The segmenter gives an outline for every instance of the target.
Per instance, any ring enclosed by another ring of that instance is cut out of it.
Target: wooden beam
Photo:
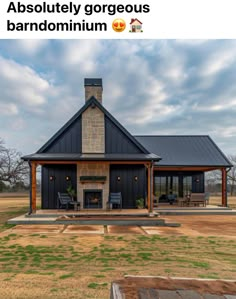
[[[32,169],[31,167],[31,173],[32,177],[31,179],[32,183],[31,187],[32,205],[32,212],[35,213],[36,211],[36,172],[37,164],[34,162],[32,162],[31,165]]]
[[[151,204],[151,166],[152,165],[148,164],[148,184],[147,188],[148,186],[147,190],[148,188],[147,201],[147,207],[149,212],[150,212]]]
[[[28,162],[30,171],[29,178],[30,183],[29,192],[30,199],[29,204],[29,214],[32,214],[32,166],[31,162]]]
[[[60,164],[64,165],[67,164],[65,165],[72,164],[77,164],[78,161],[40,161],[42,160],[38,161],[37,162],[37,164],[41,165],[50,164]],[[36,162],[36,161],[32,161],[32,162]]]
[[[222,171],[222,206],[225,207],[227,206],[227,189],[226,191],[227,187],[227,173],[225,168],[223,168]]]
[[[153,173],[154,175],[154,171],[153,162],[150,167],[150,190],[151,188],[150,193],[150,211],[153,211],[153,200],[154,196],[153,198],[154,192],[154,177]]]
[[[143,164],[143,165],[147,163],[147,161],[110,161],[106,163],[113,164],[135,164],[133,165],[138,164]],[[101,163],[103,163],[102,160]]]

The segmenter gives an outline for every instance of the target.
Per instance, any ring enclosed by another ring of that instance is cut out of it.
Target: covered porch
[[[187,207],[180,207],[176,204],[170,206],[167,201],[163,200],[163,196],[170,194],[176,194],[176,198],[183,198],[187,192],[205,193],[204,180],[204,172],[211,171],[217,169],[221,169],[222,179],[221,202],[221,207],[227,207],[227,192],[226,188],[227,182],[227,168],[203,167],[162,167],[154,165],[152,161],[64,161],[56,161],[30,161],[30,190],[29,213],[37,213],[36,190],[36,175],[37,167],[50,165],[59,166],[73,166],[75,170],[74,176],[71,172],[69,178],[73,182],[76,187],[77,195],[76,200],[81,202],[83,195],[83,188],[78,193],[78,188],[85,187],[93,190],[98,189],[105,190],[102,208],[96,209],[83,207],[79,214],[97,214],[107,214],[119,213],[118,209],[111,210],[107,211],[106,204],[111,187],[111,169],[116,169],[113,178],[113,186],[117,186],[111,191],[119,191],[121,182],[128,189],[132,189],[130,185],[123,181],[126,177],[120,177],[121,172],[117,172],[117,169],[121,169],[125,166],[143,166],[145,170],[146,180],[143,176],[142,181],[139,176],[135,177],[135,185],[140,184],[145,184],[145,189],[146,195],[145,202],[145,206],[148,212],[161,208],[168,209],[184,209]],[[93,165],[99,168],[99,165],[108,170],[106,177],[103,181],[85,182],[80,180],[81,175],[78,175],[78,169],[82,169],[85,165],[93,170]],[[42,183],[47,186],[51,185],[55,182],[56,178],[49,173]],[[65,171],[58,181],[61,185],[63,180],[66,187],[68,176]],[[53,210],[65,215],[65,211],[57,209],[54,197],[54,207],[48,210]],[[44,214],[48,209],[41,203],[43,209],[39,209],[39,213]],[[126,214],[132,214],[132,208],[128,208]],[[134,213],[143,213],[137,209],[133,209]],[[122,207],[122,213],[125,213],[126,208]],[[207,209],[216,208],[211,206],[206,206]],[[54,196],[55,197],[58,190],[56,187]],[[71,214],[75,213],[72,209]]]
[[[57,201],[57,192],[66,192],[66,188],[68,184],[72,184],[76,193],[74,200],[80,202],[81,209],[79,214],[88,213],[110,214],[119,212],[119,209],[107,211],[107,203],[110,192],[122,192],[123,200],[122,211],[128,210],[128,214],[134,209],[139,215],[140,211],[133,206],[138,195],[145,199],[145,207],[147,211],[152,211],[153,193],[153,163],[150,157],[146,156],[146,160],[141,159],[136,155],[135,160],[131,161],[126,154],[126,159],[122,160],[94,160],[94,155],[92,160],[88,159],[88,155],[86,159],[76,160],[67,160],[65,161],[52,159],[44,160],[32,160],[28,161],[30,166],[30,189],[29,214],[36,214],[40,202],[36,202],[36,175],[38,167],[42,166],[42,180],[41,204],[40,212],[49,210],[64,214],[66,213],[63,209],[60,212]],[[86,206],[85,195],[87,191],[91,191],[96,192],[100,191],[102,203],[94,208],[94,205]],[[72,210],[71,213],[76,212]]]
[[[153,171],[153,190],[154,198],[153,207],[163,205],[168,205],[168,196],[173,194],[176,199],[173,207],[178,208],[180,207],[176,204],[178,200],[184,199],[191,194],[205,194],[205,173],[210,171],[217,170],[221,171],[221,207],[227,207],[227,167],[203,166],[156,166],[155,164]],[[206,203],[208,204],[208,200]]]

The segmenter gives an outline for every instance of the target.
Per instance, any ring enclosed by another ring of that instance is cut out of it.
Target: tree
[[[220,190],[219,186],[221,185],[222,181],[222,175],[220,170],[215,170],[213,171],[207,172],[205,176],[206,188],[207,188],[206,191],[209,192],[214,193],[218,193]]]
[[[0,138],[0,181],[4,183],[7,183],[11,185],[15,185],[15,184],[24,182],[27,178],[29,172],[29,168],[27,164],[27,163],[22,160],[21,159],[21,153],[19,152],[15,149],[8,148],[4,145],[4,141]]]
[[[231,169],[229,170],[228,175],[228,181],[230,188],[230,195],[232,196],[234,194],[236,183],[236,155],[228,155],[228,158],[232,164],[233,165]]]

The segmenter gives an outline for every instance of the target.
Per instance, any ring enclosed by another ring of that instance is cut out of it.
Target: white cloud
[[[78,68],[82,72],[90,73],[96,70],[96,58],[100,51],[102,47],[101,42],[100,40],[76,40],[74,41],[67,41],[62,44],[64,49],[63,54],[63,58],[62,65],[66,68]]]
[[[17,115],[18,113],[18,109],[16,105],[12,103],[0,103],[0,111],[1,111],[0,113],[3,115],[9,115],[7,116],[13,115]]]
[[[209,61],[207,61],[205,66],[203,67],[202,74],[204,76],[211,76],[230,66],[232,62],[236,61],[236,56],[235,49],[227,49],[229,50],[219,51],[220,52],[213,53],[211,57],[209,57]]]
[[[16,42],[16,46],[17,50],[28,54],[29,55],[33,55],[39,52],[42,48],[46,46],[48,42],[46,39],[23,39],[21,40],[17,40]]]
[[[219,98],[215,100],[213,104],[204,103],[206,104],[204,105],[199,105],[199,103],[195,103],[193,106],[193,109],[197,111],[202,111],[208,112],[212,111],[214,112],[225,111],[229,110],[234,111],[236,108],[236,99],[231,99],[227,98],[227,100],[225,99]]]
[[[26,123],[24,119],[20,117],[16,118],[13,119],[15,120],[12,120],[10,125],[13,130],[16,131],[20,131],[26,128]]]
[[[180,44],[194,46],[203,45],[201,44],[207,43],[208,40],[206,39],[179,39],[175,40],[175,42]]]
[[[50,91],[50,86],[48,82],[38,74],[31,68],[27,66],[19,64],[12,60],[8,60],[0,57],[0,79],[1,97],[1,101],[7,102],[9,101],[13,102],[17,105],[21,104],[26,105],[26,107],[36,106],[44,104],[47,100],[47,96]]]
[[[218,124],[217,128],[211,133],[217,136],[225,138],[235,137],[236,135],[236,127],[235,125],[224,127],[220,127]]]

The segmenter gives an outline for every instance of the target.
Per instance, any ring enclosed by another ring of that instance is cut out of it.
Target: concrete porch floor
[[[119,216],[140,217],[148,217],[149,215],[148,209],[123,209],[101,210],[83,209],[79,211],[60,209],[62,210],[45,210],[39,209],[33,214],[29,216],[33,218],[46,217],[58,217],[61,215],[65,215],[72,216],[70,215],[81,216]],[[228,215],[226,214],[236,215],[236,210],[227,207],[223,207],[214,205],[207,205],[206,207],[198,206],[184,207],[176,205],[178,204],[171,205],[167,203],[159,204],[158,207],[154,207],[153,213],[157,213],[160,215]]]
[[[57,210],[59,209],[51,210],[46,210],[38,209],[35,214],[31,215],[36,217],[40,215],[46,215],[44,216],[50,215],[54,215],[58,216],[63,215],[78,215],[85,216],[106,215],[113,215],[132,216],[148,216],[149,214],[148,210],[146,209],[116,209],[110,210],[94,209],[83,209],[78,211],[72,210],[67,210],[63,209]]]
[[[167,223],[160,217],[154,217],[160,215],[172,215],[176,216],[191,215],[236,215],[236,210],[233,210],[226,207],[213,206],[201,207],[179,207],[174,205],[170,206],[162,205],[155,209],[151,218],[147,209],[138,209],[106,210],[83,210],[79,211],[69,210],[37,210],[36,213],[29,215],[22,215],[9,220],[8,221],[9,224],[55,224],[78,225],[103,225],[136,226],[170,226],[175,227],[181,225],[178,223]]]

